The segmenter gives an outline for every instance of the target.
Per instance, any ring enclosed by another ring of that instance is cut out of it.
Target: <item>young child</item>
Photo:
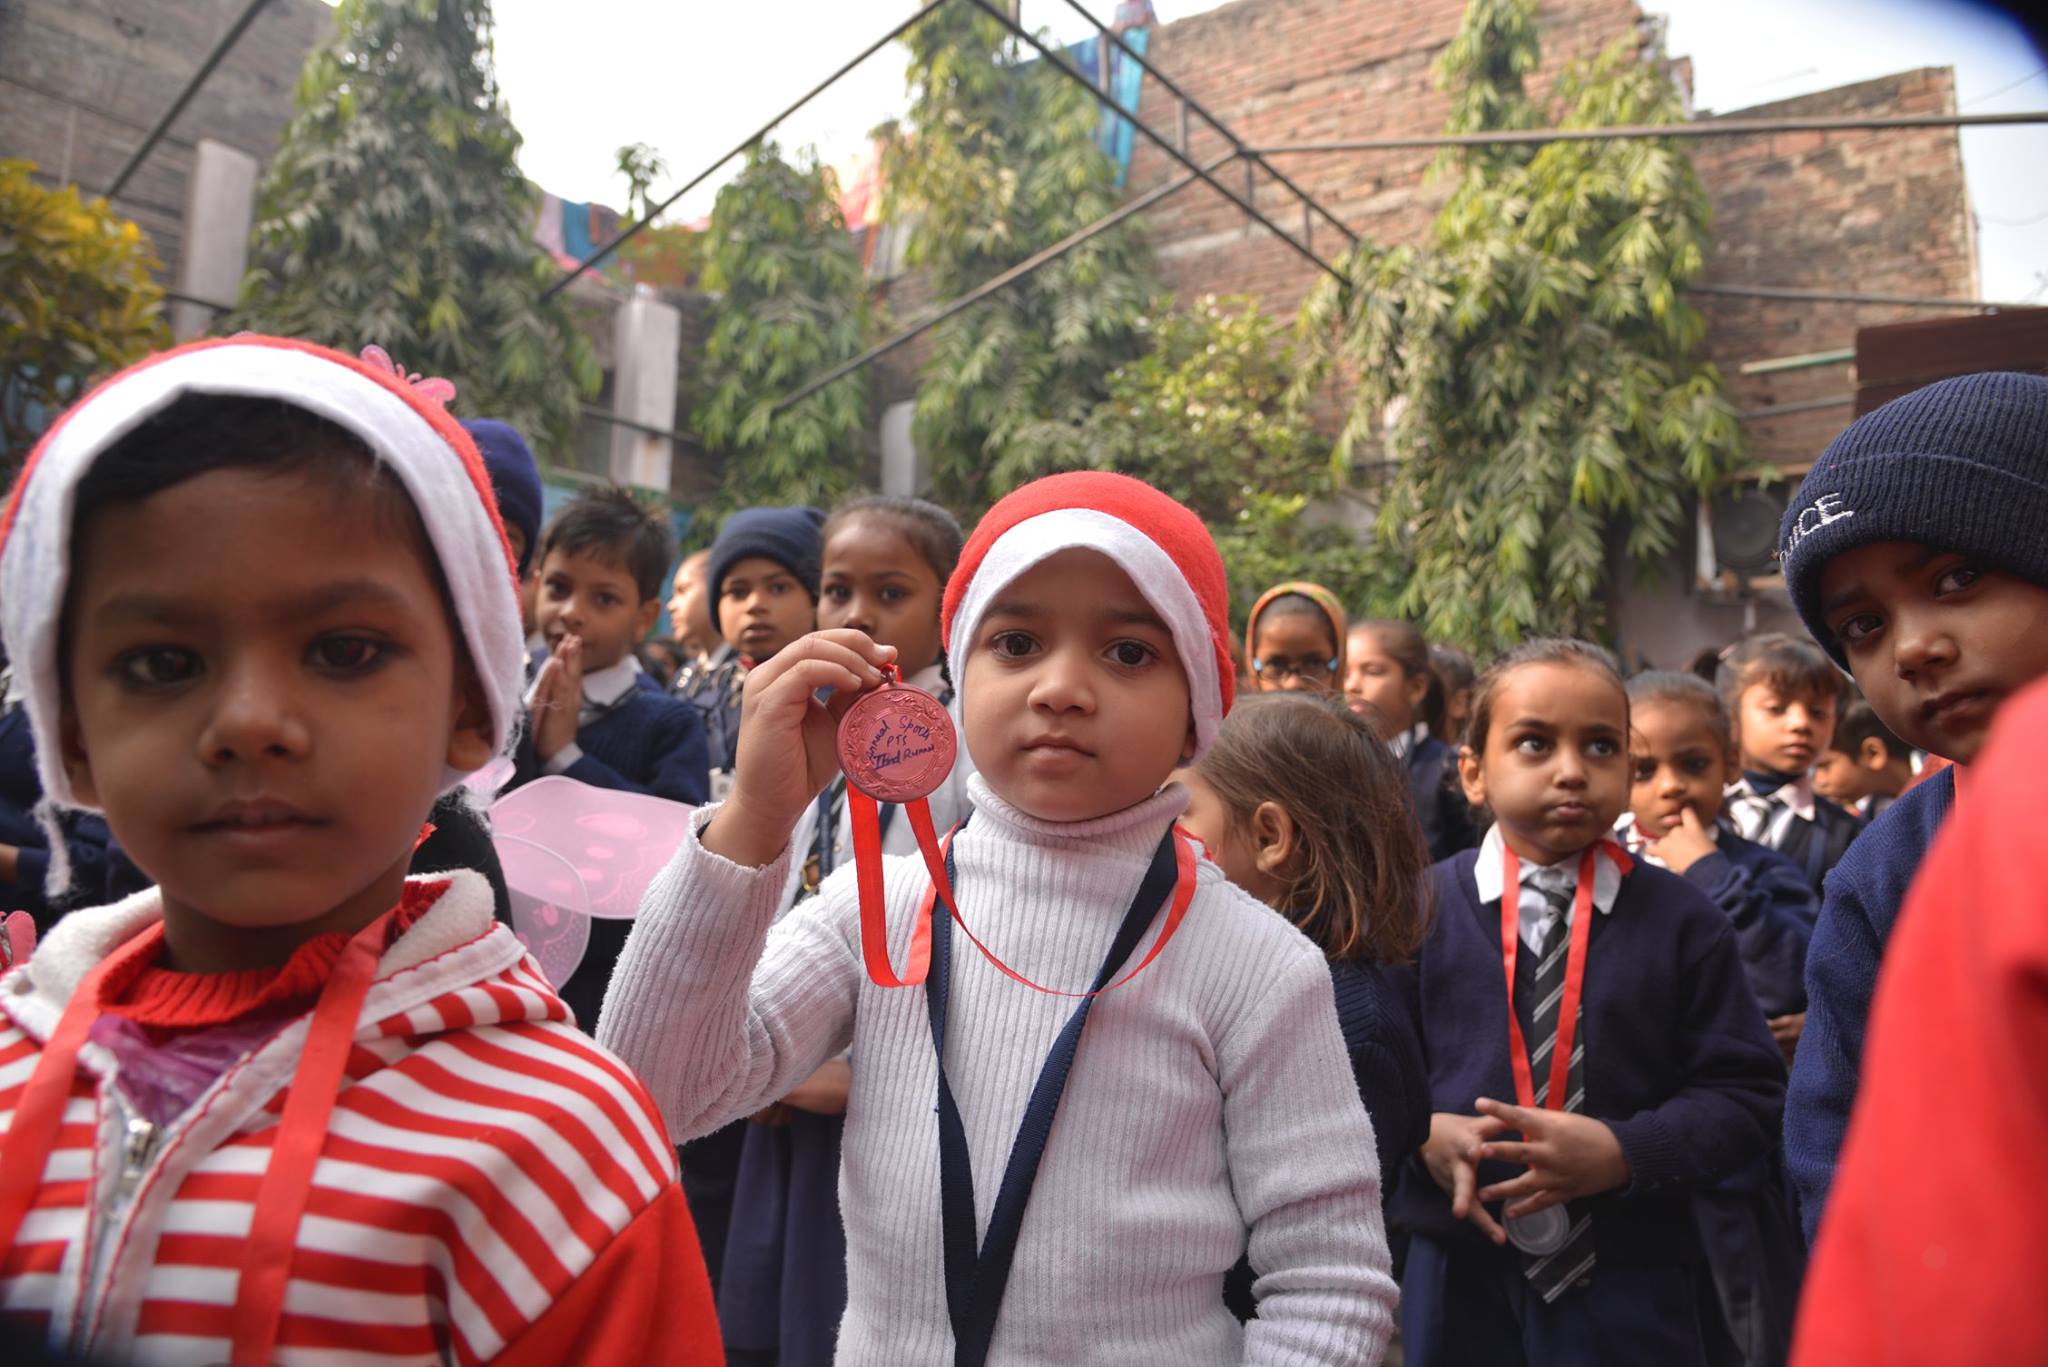
[[[743,757],[731,801],[706,814],[649,894],[608,1001],[600,1034],[622,1044],[685,1135],[772,1102],[849,1045],[853,1070],[842,1157],[849,1299],[837,1353],[848,1362],[1378,1363],[1393,1306],[1369,1125],[1350,1076],[1324,956],[1306,937],[1202,860],[1173,825],[1187,801],[1170,772],[1207,751],[1231,698],[1225,572],[1205,527],[1184,507],[1131,478],[1091,471],[1048,477],[1006,496],[982,519],[949,583],[942,611],[975,812],[946,850],[951,905],[989,948],[959,944],[945,908],[929,920],[930,972],[923,992],[878,988],[864,970],[853,870],[844,867],[813,897],[776,922],[799,816],[838,769],[833,721],[895,654],[854,630],[821,631],[757,670],[747,681]],[[909,964],[931,881],[921,858],[892,858],[883,866],[890,962]],[[1248,1244],[1263,1316],[1245,1329],[1224,1305],[1221,1284]],[[1095,996],[1066,996],[1136,969],[1136,979]]]
[[[729,655],[708,670],[691,698],[703,714],[710,745],[714,795],[722,799],[730,789],[737,759],[744,681],[749,672],[816,627],[823,513],[809,507],[747,508],[727,518],[711,550],[707,574],[711,607]]]
[[[1270,588],[1258,598],[1246,619],[1244,669],[1258,692],[1291,691],[1333,692],[1342,684],[1346,615],[1335,595],[1318,585],[1297,580]]]
[[[1623,683],[1606,653],[1578,641],[1537,640],[1516,648],[1480,677],[1459,773],[1472,803],[1490,808],[1495,822],[1476,853],[1461,853],[1432,869],[1433,928],[1407,981],[1430,1069],[1435,1116],[1421,1156],[1431,1179],[1399,1184],[1392,1209],[1415,1233],[1403,1286],[1403,1344],[1408,1363],[1704,1363],[1703,1328],[1714,1314],[1696,1295],[1692,1194],[1766,1157],[1776,1139],[1785,1070],[1745,979],[1729,919],[1683,878],[1630,859],[1604,838],[1627,805],[1629,708]]]
[[[1788,505],[1780,549],[1788,588],[1804,623],[1832,658],[1849,669],[1876,714],[1904,743],[1967,766],[2005,699],[2048,671],[2048,547],[2039,530],[2048,524],[2048,377],[1990,372],[1946,380],[1902,397],[1857,420],[1829,446]],[[1818,1225],[1858,1082],[1865,1024],[1886,940],[1913,874],[1959,791],[1952,769],[1913,786],[1860,837],[1830,878],[1808,954],[1808,1016],[1787,1105],[1785,1151],[1809,1240]]]
[[[96,807],[159,886],[66,918],[0,992],[0,1304],[72,1353],[104,1361],[261,1363],[343,1351],[360,1362],[611,1362],[641,1357],[650,1342],[691,1363],[720,1361],[707,1291],[659,1118],[631,1074],[579,1033],[472,873],[405,877],[433,801],[507,745],[518,720],[522,649],[510,555],[471,439],[433,402],[362,362],[303,343],[247,336],[192,344],[141,362],[92,391],[43,438],[6,508],[0,615],[38,739],[43,783],[53,805]]]
[[[1735,726],[1741,775],[1726,791],[1731,822],[1742,837],[1783,853],[1801,868],[1816,894],[1821,892],[1825,875],[1836,864],[1862,827],[1855,815],[1815,792],[1810,773],[1829,746],[1840,706],[1848,694],[1842,674],[1811,644],[1782,634],[1767,634],[1740,642],[1724,658],[1719,684]]]
[[[731,649],[721,639],[712,616],[708,574],[711,551],[707,547],[683,558],[677,568],[666,607],[674,640],[685,657],[672,685],[677,695],[692,698],[709,670],[722,661],[717,657]]]
[[[1476,676],[1475,666],[1471,656],[1459,648],[1441,643],[1429,645],[1430,664],[1438,679],[1442,698],[1440,738],[1453,747],[1461,744],[1465,726],[1470,714],[1472,692]]]
[[[841,1136],[852,1070],[844,1058],[834,1058],[746,1129],[719,1289],[720,1313],[729,1359],[736,1363],[774,1363],[781,1367],[829,1367],[845,1302],[846,1247],[837,1194]],[[906,681],[950,706],[954,693],[940,644],[940,597],[961,553],[963,535],[953,515],[923,499],[878,496],[856,499],[837,508],[824,523],[819,627],[856,630],[897,651],[895,662]],[[796,848],[809,853],[795,872],[800,884],[785,895],[790,905],[813,895],[835,868],[854,859],[851,819],[843,775],[821,792],[792,837]],[[928,802],[934,826],[945,832],[968,813],[964,784],[972,766],[963,760]],[[880,804],[883,852],[916,855],[916,837],[896,804]]]
[[[644,675],[631,650],[659,614],[671,547],[667,529],[622,488],[588,489],[561,511],[545,532],[539,554],[538,622],[550,654],[529,694],[530,728],[517,744],[514,787],[548,774],[560,774],[597,787],[644,793],[687,804],[702,803],[709,795],[707,752],[702,715],[691,704],[641,686]],[[631,927],[628,921],[592,919],[588,946],[580,965],[559,990],[586,1029],[594,1024],[613,965]]]
[[[1819,901],[1800,869],[1783,855],[1740,837],[1722,815],[1723,794],[1736,761],[1731,726],[1722,698],[1714,688],[1693,674],[1651,671],[1629,680],[1632,782],[1629,808],[1617,828],[1623,844],[1634,855],[1685,877],[1728,915],[1751,987],[1788,1059],[1797,1041],[1806,1001],[1802,979],[1807,948]]]
[[[1814,772],[1815,791],[1852,811],[1867,824],[1883,812],[1914,780],[1911,752],[1882,722],[1867,701],[1859,699],[1846,706],[1829,745]]]
[[[1441,686],[1431,664],[1426,640],[1412,624],[1391,619],[1357,623],[1349,633],[1344,693],[1351,709],[1370,719],[1405,769],[1429,858],[1435,862],[1474,845],[1478,838],[1469,806],[1455,784],[1456,753],[1435,732],[1440,720]]]
[[[1191,795],[1182,826],[1200,839],[1230,880],[1287,916],[1324,951],[1332,975],[1338,1018],[1359,1093],[1371,1120],[1384,1202],[1396,1174],[1427,1137],[1430,1111],[1426,1068],[1412,1022],[1382,969],[1411,961],[1428,926],[1421,886],[1426,862],[1407,792],[1406,777],[1370,725],[1334,699],[1317,696],[1257,698],[1238,705],[1219,729],[1216,743],[1196,767],[1180,775]],[[1226,1284],[1226,1297],[1242,1318],[1254,1313],[1249,1263],[1241,1263]]]

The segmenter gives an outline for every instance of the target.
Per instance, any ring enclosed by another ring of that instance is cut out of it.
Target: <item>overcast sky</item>
[[[496,60],[502,90],[525,142],[521,167],[530,178],[565,198],[623,204],[626,190],[613,165],[619,145],[645,141],[662,153],[672,173],[657,194],[681,184],[913,10],[908,0],[761,0],[739,5],[697,0],[496,0]],[[1697,106],[1724,112],[1920,66],[1953,65],[1962,112],[2048,109],[2048,60],[2008,21],[1951,0],[1639,0],[1647,12],[1668,16],[1670,52],[1693,57]],[[1983,295],[2006,302],[2048,299],[2048,125],[1963,130],[1965,164],[1978,221]],[[859,153],[871,128],[905,109],[903,49],[891,43],[778,130],[785,148],[814,147],[827,163]],[[1088,26],[1059,0],[1024,0],[1024,19],[1068,39],[1086,36]],[[678,204],[670,216],[686,221],[706,215],[729,166]],[[1217,7],[1223,0],[1153,0],[1162,23]],[[1201,72],[1170,72],[1200,93]],[[1091,0],[1090,9],[1107,20],[1115,0]]]

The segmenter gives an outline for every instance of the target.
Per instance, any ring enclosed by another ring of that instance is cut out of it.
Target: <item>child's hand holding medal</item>
[[[769,863],[780,853],[807,807],[840,770],[838,724],[865,691],[879,686],[896,652],[856,629],[814,632],[794,642],[748,673],[743,692],[738,762],[732,793],[719,815],[702,834],[703,846],[709,851],[751,868]],[[830,700],[821,704],[816,694],[830,688]]]

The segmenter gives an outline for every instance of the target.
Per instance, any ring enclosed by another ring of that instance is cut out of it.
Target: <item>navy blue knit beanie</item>
[[[714,606],[722,598],[722,583],[734,565],[747,557],[765,557],[785,567],[804,587],[814,602],[819,598],[824,514],[814,507],[754,507],[736,512],[726,519],[711,550],[708,584]]]
[[[1817,642],[1846,669],[1843,648],[1827,629],[1820,609],[1820,577],[1827,561],[1856,547],[1880,541],[1905,541],[1962,552],[2034,583],[2048,586],[2048,377],[2012,372],[1986,372],[1947,379],[1902,396],[1857,419],[1830,444],[1789,502],[1780,532],[1782,570],[1795,608]]]
[[[527,574],[539,539],[543,505],[542,485],[535,458],[519,433],[507,423],[491,419],[473,419],[461,424],[475,441],[490,478],[504,524],[522,530],[526,547],[517,567],[522,578]]]

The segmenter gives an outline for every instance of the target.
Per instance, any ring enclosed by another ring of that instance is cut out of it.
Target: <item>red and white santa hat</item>
[[[1080,548],[1098,551],[1119,565],[1167,625],[1188,679],[1198,755],[1206,751],[1234,700],[1235,680],[1228,635],[1228,593],[1224,566],[1208,529],[1192,511],[1155,488],[1128,476],[1092,471],[1053,475],[1024,486],[999,501],[977,524],[947,585],[942,604],[942,628],[956,677],[960,677],[981,618],[999,593],[1014,580],[1057,552]]]
[[[78,807],[55,741],[59,717],[59,622],[69,576],[75,490],[98,458],[125,435],[187,394],[271,398],[305,410],[349,430],[399,479],[421,518],[449,589],[459,626],[490,708],[498,750],[507,750],[519,719],[525,659],[514,566],[485,467],[470,436],[431,393],[363,360],[305,342],[249,334],[187,344],[145,359],[104,381],[71,407],[38,442],[18,478],[0,520],[0,630],[37,740],[37,766],[47,803]],[[443,777],[446,792],[467,776],[452,769]]]

